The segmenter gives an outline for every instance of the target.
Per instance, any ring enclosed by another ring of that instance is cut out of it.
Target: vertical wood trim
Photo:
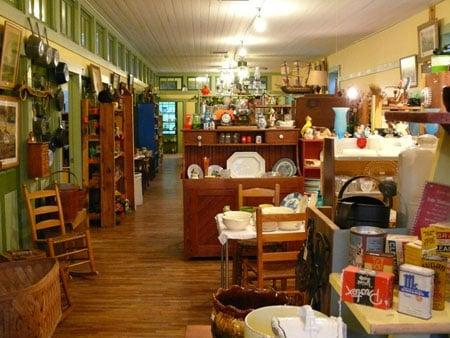
[[[83,129],[80,105],[81,95],[81,77],[77,74],[71,73],[68,87],[69,103],[68,101],[69,109],[69,131],[70,145],[69,149],[70,169],[77,176],[80,186],[84,178],[83,165],[84,161],[83,154],[83,140],[82,135]]]
[[[88,128],[88,123],[86,123],[89,119],[89,115],[88,111],[89,107],[89,100],[83,99],[81,102],[81,120],[86,122],[82,122],[81,134],[83,135],[82,139],[81,148],[82,175],[82,183],[83,187],[89,187],[89,161]],[[72,134],[72,131],[69,131],[70,135]]]
[[[134,130],[133,107],[133,97],[130,95],[125,95],[122,97],[123,103],[123,121],[124,151],[124,173],[125,193],[130,203],[130,207],[134,207],[135,203],[134,196]]]
[[[100,156],[101,188],[101,227],[110,227],[115,225],[115,184],[114,179],[115,175],[114,154],[114,111],[112,103],[100,104],[100,144],[101,152]]]

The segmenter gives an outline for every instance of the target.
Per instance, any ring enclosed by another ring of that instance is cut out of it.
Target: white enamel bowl
[[[225,212],[222,219],[225,226],[228,230],[237,231],[243,230],[250,224],[252,216],[252,214],[248,212],[240,211],[229,211]]]
[[[263,231],[272,231],[276,229],[277,227],[281,230],[298,230],[300,225],[299,222],[293,221],[286,221],[284,222],[264,222],[263,225]],[[261,210],[265,214],[291,214],[295,212],[290,208],[286,207],[272,207],[268,208],[265,208]],[[268,230],[264,229],[268,227]]]

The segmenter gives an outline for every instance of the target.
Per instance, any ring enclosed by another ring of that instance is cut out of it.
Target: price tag
[[[436,229],[433,227],[425,227],[421,229],[422,250],[425,252],[429,252],[437,249],[437,244]]]

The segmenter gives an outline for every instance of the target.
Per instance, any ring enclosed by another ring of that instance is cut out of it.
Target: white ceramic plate
[[[199,179],[204,177],[204,175],[203,171],[199,165],[195,164],[192,164],[188,167],[187,172],[188,177],[190,180],[195,172],[199,175],[198,176]]]
[[[231,174],[231,178],[250,178],[261,177],[265,172],[265,160],[256,152],[236,152],[228,158],[227,163],[227,169],[230,169]]]
[[[220,172],[224,169],[221,166],[217,165],[211,165],[208,167],[208,171],[207,175],[210,176],[216,177],[220,176]]]
[[[272,171],[277,172],[283,177],[291,177],[295,175],[297,171],[296,165],[295,164],[291,159],[287,158],[282,158],[284,159],[281,159],[276,163],[272,169]]]

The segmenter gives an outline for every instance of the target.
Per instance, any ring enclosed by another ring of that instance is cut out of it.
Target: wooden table
[[[432,319],[425,320],[403,314],[396,311],[398,307],[397,295],[395,292],[394,297],[393,308],[388,310],[377,309],[368,306],[344,302],[342,306],[348,308],[366,332],[371,335],[389,335],[389,337],[401,334],[401,337],[427,337],[433,333],[450,333],[450,303],[447,298],[446,307],[444,311],[432,311]],[[329,282],[338,295],[341,288],[341,273],[331,273],[329,278]],[[347,321],[343,312],[343,320],[349,325],[351,318]],[[363,337],[363,335],[358,335],[358,337]],[[337,316],[337,313],[332,314]],[[410,334],[407,336],[403,335]]]

